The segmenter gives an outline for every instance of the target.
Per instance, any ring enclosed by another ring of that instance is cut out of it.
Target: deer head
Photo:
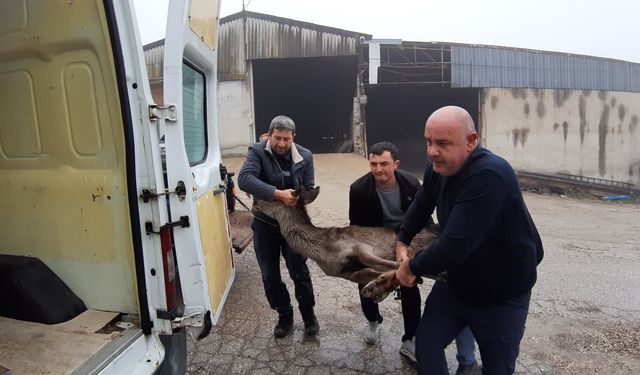
[[[252,211],[266,215],[278,221],[281,226],[285,220],[307,224],[312,224],[306,210],[305,206],[313,202],[317,197],[319,193],[319,187],[317,187],[307,190],[303,187],[300,187],[294,191],[293,195],[298,196],[298,200],[296,206],[288,206],[281,202],[273,200],[269,201],[261,200],[256,200],[253,205]]]

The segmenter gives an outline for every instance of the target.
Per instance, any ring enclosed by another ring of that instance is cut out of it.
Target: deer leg
[[[381,269],[381,271],[384,271],[397,268],[397,262],[381,258],[374,254],[371,246],[359,244],[353,247],[353,252],[359,261],[366,266],[371,267],[375,269]]]
[[[370,268],[365,268],[358,271],[350,273],[343,273],[342,277],[356,283],[361,284],[365,284],[377,278],[382,273]]]
[[[382,273],[376,278],[372,280],[361,290],[361,294],[363,297],[372,299],[374,302],[378,303],[385,299],[389,294],[399,286],[396,276],[396,272],[397,271],[393,270]]]

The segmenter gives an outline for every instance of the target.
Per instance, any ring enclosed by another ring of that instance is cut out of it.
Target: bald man
[[[435,283],[427,299],[416,337],[416,352],[419,374],[448,374],[444,349],[465,326],[469,326],[479,345],[484,374],[510,374],[514,372],[520,342],[523,336],[532,288],[536,280],[536,268],[543,256],[543,247],[537,230],[528,212],[515,174],[508,162],[478,145],[478,138],[472,118],[467,111],[459,107],[447,106],[437,110],[428,119],[425,126],[425,136],[429,161],[423,179],[423,184],[403,219],[398,236],[396,251],[400,256],[405,253],[415,235],[435,209],[442,233],[438,240],[409,260],[402,262],[397,272],[398,281],[404,286],[414,285],[417,276],[447,272],[447,281]]]

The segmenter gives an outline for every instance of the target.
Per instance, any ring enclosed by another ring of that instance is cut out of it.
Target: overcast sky
[[[590,55],[625,60],[640,63],[640,1],[636,0],[397,0],[393,1],[371,0],[250,0],[244,0],[248,10],[342,29],[370,34],[375,38],[395,38],[410,41],[433,41],[506,46]],[[134,0],[143,44],[164,38],[168,0]],[[222,0],[221,17],[241,11],[242,0]]]

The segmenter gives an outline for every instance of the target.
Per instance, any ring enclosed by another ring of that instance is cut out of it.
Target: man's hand
[[[286,205],[289,206],[295,206],[298,200],[298,197],[293,195],[294,191],[293,189],[289,189],[283,190],[276,189],[273,194],[273,199],[281,201]]]
[[[396,260],[398,264],[399,264],[409,259],[408,254],[408,246],[402,242],[401,241],[397,241],[396,246],[395,253],[396,251]]]
[[[400,285],[407,287],[411,287],[415,284],[416,280],[416,276],[411,272],[409,265],[409,259],[400,264],[400,266],[396,272],[396,277]]]

